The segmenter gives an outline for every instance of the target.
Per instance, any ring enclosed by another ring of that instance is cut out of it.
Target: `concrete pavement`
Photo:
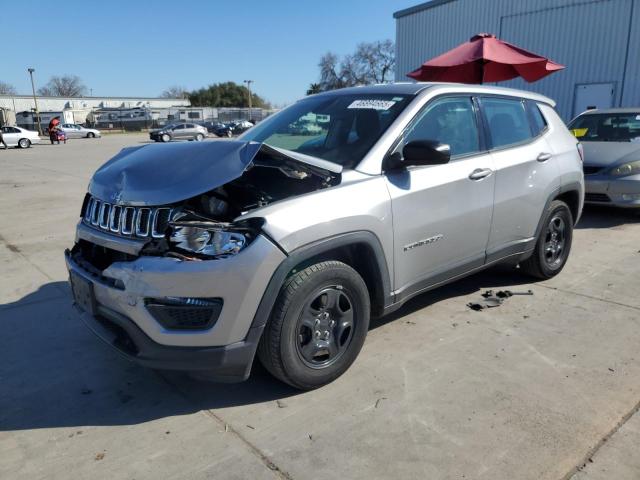
[[[66,145],[40,145],[27,150],[0,151],[0,353],[0,478],[296,478],[561,479],[572,478],[640,478],[640,464],[633,456],[639,433],[637,409],[640,398],[640,296],[640,218],[632,212],[588,209],[575,234],[573,252],[565,271],[551,281],[534,283],[510,269],[496,268],[414,299],[400,311],[373,324],[362,353],[352,368],[333,384],[313,392],[300,393],[273,380],[258,365],[248,383],[230,385],[202,383],[180,374],[149,371],[123,360],[88,333],[71,306],[62,253],[72,243],[74,227],[91,172],[123,146],[146,141],[143,135],[115,135],[95,140],[72,140]],[[511,297],[501,307],[477,313],[464,306],[485,288],[533,289],[534,297]]]

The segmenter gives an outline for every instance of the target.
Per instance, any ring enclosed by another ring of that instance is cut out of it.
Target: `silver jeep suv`
[[[83,204],[74,247],[65,253],[74,298],[91,330],[130,359],[152,368],[207,372],[208,377],[230,381],[248,378],[255,355],[275,377],[300,389],[313,389],[336,379],[353,363],[366,338],[370,317],[389,314],[415,295],[500,262],[509,262],[539,278],[550,278],[562,270],[570,251],[573,227],[582,212],[584,189],[580,147],[553,109],[554,101],[534,93],[485,86],[419,83],[350,88],[309,96],[257,125],[237,140],[140,146],[124,149],[95,172]],[[313,135],[300,134],[296,125],[312,125]]]

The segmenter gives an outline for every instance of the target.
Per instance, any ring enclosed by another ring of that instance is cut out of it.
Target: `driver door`
[[[409,142],[419,140],[434,140],[450,146],[452,156],[449,163],[441,165],[415,166],[399,171],[387,172],[386,177],[392,203],[394,238],[395,291],[403,298],[484,264],[491,224],[495,179],[492,157],[487,153],[480,131],[479,115],[474,100],[466,95],[436,98],[418,114],[404,135],[397,151]]]

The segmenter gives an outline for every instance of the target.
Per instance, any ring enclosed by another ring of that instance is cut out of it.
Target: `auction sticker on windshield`
[[[366,109],[383,110],[387,110],[393,106],[397,102],[388,100],[382,100],[372,99],[366,100],[355,100],[346,108],[351,109]]]

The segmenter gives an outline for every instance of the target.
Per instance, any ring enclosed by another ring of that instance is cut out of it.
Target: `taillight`
[[[577,148],[581,162],[584,163],[584,153],[583,146],[581,143],[577,143]]]

